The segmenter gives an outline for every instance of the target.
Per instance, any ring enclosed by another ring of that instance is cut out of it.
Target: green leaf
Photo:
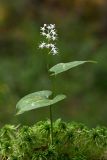
[[[50,72],[54,72],[50,75],[56,75],[62,72],[64,72],[74,67],[78,66],[87,62],[96,63],[95,61],[75,61],[71,62],[65,63],[60,63],[56,65],[49,69]]]
[[[49,98],[52,94],[52,92],[48,90],[44,90],[46,91],[41,91],[33,93],[30,94],[24,97],[17,103],[16,107],[17,111],[17,115],[20,114],[25,113],[23,112],[35,109],[42,107],[49,106],[58,102],[66,98],[66,96],[62,94],[60,95],[58,95],[52,99],[49,99]]]

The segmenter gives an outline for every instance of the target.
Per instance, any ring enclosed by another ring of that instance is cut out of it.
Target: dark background
[[[34,0],[1,0],[0,3],[0,127],[7,123],[16,124],[24,124],[31,125],[37,121],[49,118],[49,111],[48,107],[31,111],[19,116],[15,116],[16,111],[15,106],[19,99],[25,95],[37,91],[51,88],[46,69],[44,51],[39,50],[38,46],[41,40],[40,32],[40,28],[44,23],[51,24],[49,23],[56,24],[58,35],[59,35],[57,45],[60,52],[58,56],[50,56],[50,67],[60,62],[67,62],[77,60],[93,60],[99,62],[96,64],[85,64],[57,76],[55,82],[56,90],[55,88],[56,93],[63,93],[67,95],[67,99],[53,106],[53,116],[54,120],[58,118],[68,121],[75,121],[84,123],[89,126],[93,127],[97,125],[103,125],[107,126],[107,1],[105,0]]]

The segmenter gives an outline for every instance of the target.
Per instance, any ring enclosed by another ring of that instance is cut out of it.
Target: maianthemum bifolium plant
[[[50,143],[52,146],[53,142],[53,128],[52,111],[52,105],[60,101],[61,101],[67,97],[65,96],[67,95],[61,94],[54,96],[54,91],[46,90],[42,90],[44,91],[40,91],[32,93],[26,96],[19,101],[16,106],[17,111],[17,115],[25,112],[30,110],[37,109],[37,108],[49,106],[50,114],[50,120],[51,124],[50,131]],[[51,53],[54,56],[58,54],[58,48],[56,47],[56,43],[55,43],[58,37],[57,32],[56,34],[55,24],[44,24],[44,26],[40,28],[41,33],[43,40],[39,45],[39,48],[42,49],[46,48],[47,50],[47,70],[48,70],[50,74],[49,79],[51,76],[55,76],[72,68],[83,64],[89,62],[95,63],[93,62],[95,61],[75,61],[71,62],[63,63],[56,64],[56,65],[50,68],[49,67],[48,61],[48,57]]]
[[[72,122],[68,123],[64,122],[60,119],[59,119],[54,122],[52,120],[52,105],[66,98],[66,95],[61,94],[54,96],[54,90],[50,91],[51,90],[45,90],[43,91],[39,91],[28,95],[23,98],[18,102],[16,107],[17,109],[17,115],[33,109],[37,109],[37,108],[49,106],[50,114],[50,119],[45,121],[40,121],[30,127],[28,126],[22,126],[6,125],[0,129],[0,160],[107,160],[107,127],[98,127],[90,129],[83,124],[79,123]],[[39,49],[47,49],[47,58],[51,54],[55,57],[58,53],[58,48],[56,47],[55,40],[57,39],[57,35],[54,24],[45,24],[41,29],[41,34],[45,40],[39,44]],[[50,68],[48,63],[47,68],[50,74],[49,78],[67,70],[87,62],[94,62],[92,61],[73,61],[75,62],[60,63]]]

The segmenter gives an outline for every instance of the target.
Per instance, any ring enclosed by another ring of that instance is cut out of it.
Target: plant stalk
[[[50,112],[50,124],[51,122],[50,127],[50,133],[51,145],[53,145],[53,123],[52,112],[52,108],[51,104],[49,108]]]
[[[52,146],[53,144],[53,121],[52,110],[52,106],[50,104],[49,108],[50,120],[50,140]],[[49,69],[49,53],[47,56],[47,73]],[[49,79],[51,82],[51,79],[49,75],[49,72],[48,74]],[[52,88],[52,92],[53,94],[53,90]],[[52,87],[53,89],[53,86]]]

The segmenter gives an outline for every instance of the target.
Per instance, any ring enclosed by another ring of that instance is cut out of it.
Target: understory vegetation
[[[50,142],[50,120],[37,122],[35,125],[31,126],[20,126],[6,125],[0,129],[0,160],[53,160],[106,160],[107,158],[107,128],[105,127],[98,127],[90,129],[83,124],[74,122],[68,123],[64,122],[60,118],[53,123],[53,146]]]

